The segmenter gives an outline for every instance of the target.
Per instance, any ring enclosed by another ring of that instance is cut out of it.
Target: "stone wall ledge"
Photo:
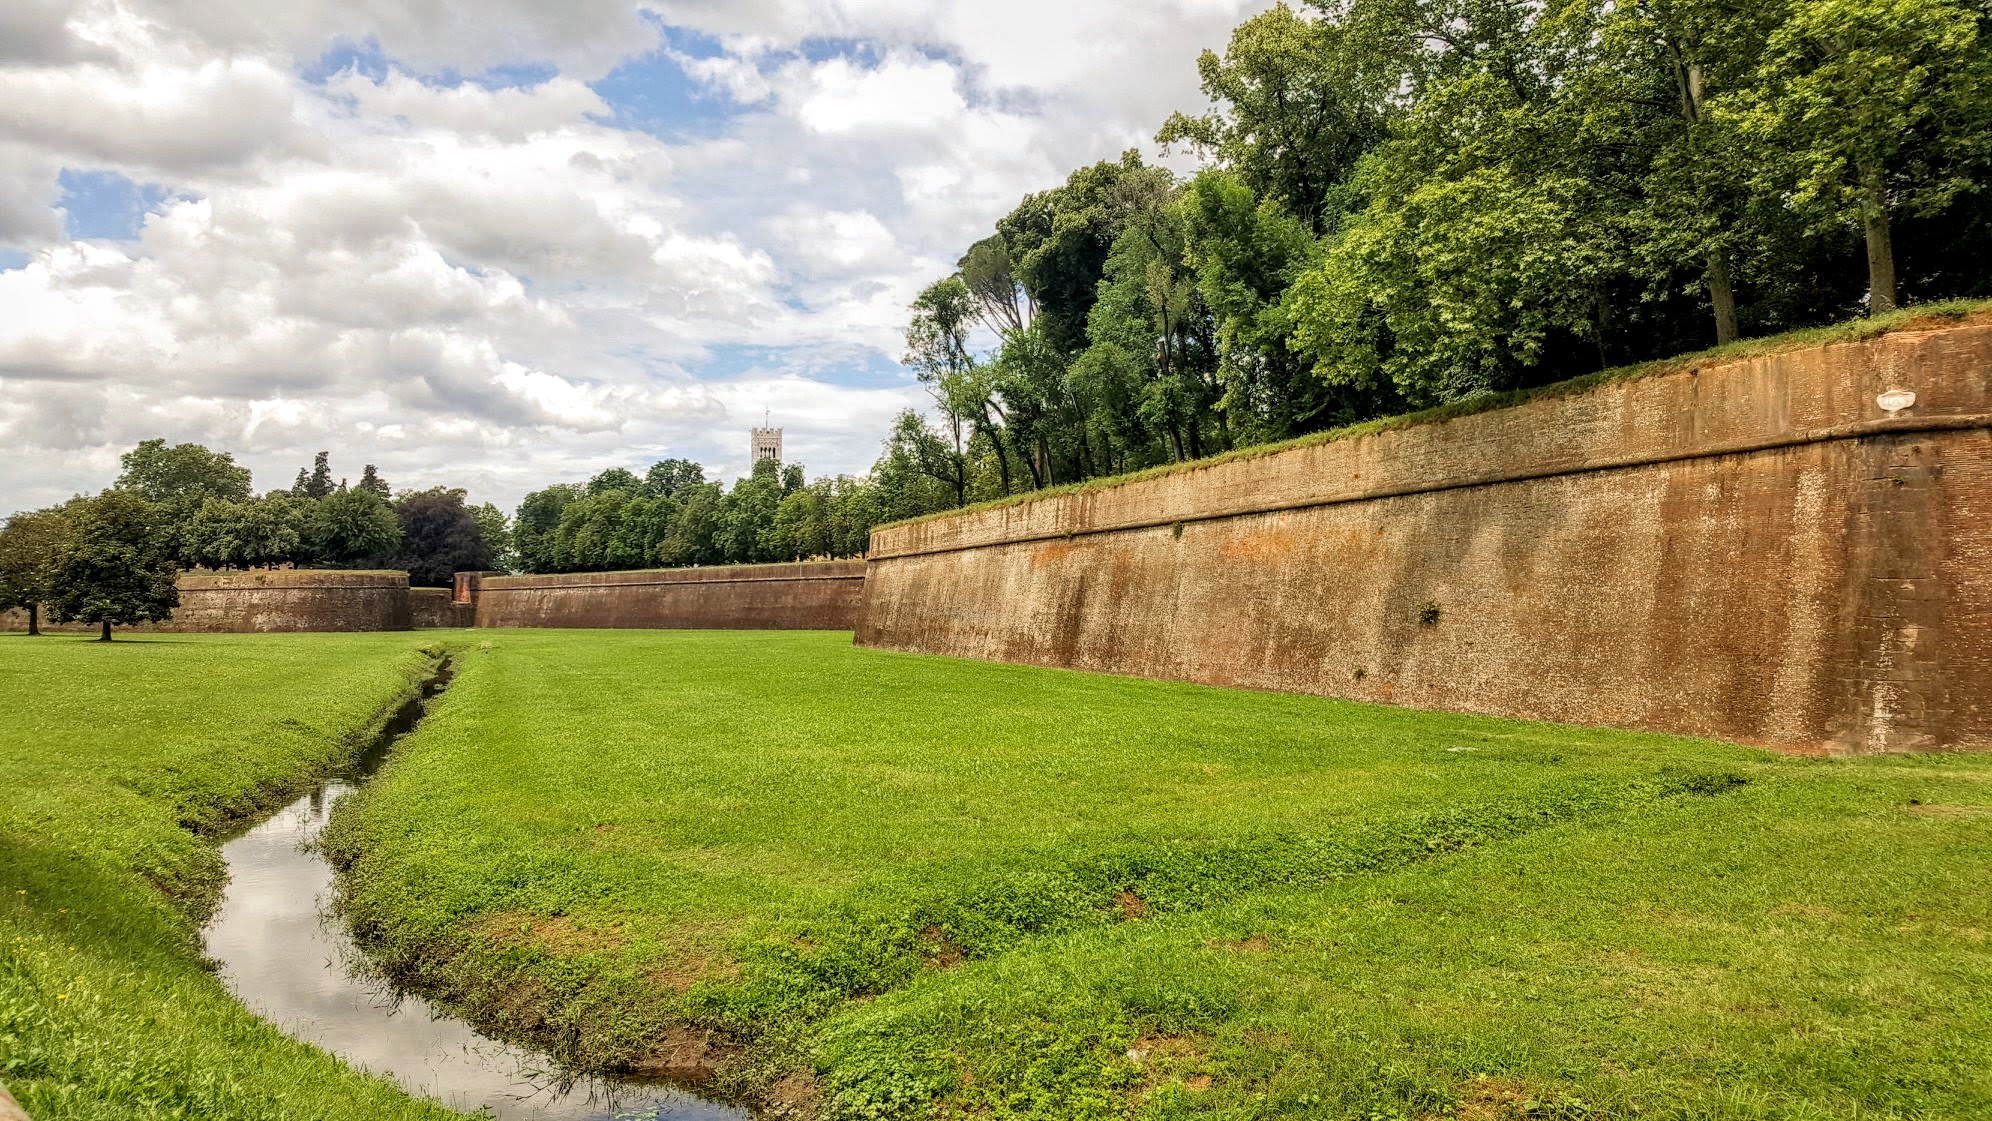
[[[1926,418],[1898,418],[1858,423],[1810,431],[1782,438],[1711,443],[1698,449],[1667,455],[1604,457],[1595,460],[1510,471],[1492,471],[1449,479],[1364,488],[1359,486],[1282,501],[1258,501],[1213,508],[1173,510],[1145,517],[1103,518],[1084,508],[1064,515],[1074,523],[1071,528],[1011,534],[992,529],[989,536],[964,537],[944,543],[898,549],[875,548],[868,559],[877,561],[1119,532],[1292,511],[1389,498],[1642,467],[1730,455],[1750,454],[1831,441],[1868,437],[1992,429],[1992,413]]]
[[[487,594],[494,592],[591,589],[604,588],[672,586],[707,584],[787,582],[834,580],[864,580],[865,562],[855,561],[806,562],[764,565],[716,566],[680,569],[638,570],[612,572],[486,577],[481,581],[480,590]]]

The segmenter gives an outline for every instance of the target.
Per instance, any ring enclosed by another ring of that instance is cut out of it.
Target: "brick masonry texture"
[[[475,626],[475,605],[456,602],[452,589],[420,587],[409,590],[411,627],[420,629]]]
[[[180,602],[169,623],[118,627],[118,631],[143,632],[234,633],[301,631],[352,631],[405,630],[410,628],[410,591],[405,573],[302,570],[276,570],[220,573],[188,572],[177,578]],[[25,631],[28,622],[25,610],[13,609],[0,614],[0,630]],[[40,627],[53,632],[96,632],[96,623],[53,624],[44,613]]]
[[[1451,710],[1713,736],[1797,750],[1842,753],[1992,746],[1992,321],[1981,318],[1862,340],[1643,375],[1494,411],[1305,446],[1107,487],[876,531],[857,641],[870,646],[1316,694]],[[1890,389],[1915,392],[1914,406],[1890,413],[1876,399]]]
[[[476,620],[479,627],[549,627],[721,629],[854,629],[866,579],[866,565],[861,560],[649,571],[481,578],[476,587]]]
[[[186,573],[179,578],[180,605],[174,612],[170,629],[185,632],[371,631],[410,629],[410,590],[405,572],[347,572],[278,570],[240,573]]]

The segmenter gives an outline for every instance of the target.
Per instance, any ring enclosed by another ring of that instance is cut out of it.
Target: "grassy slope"
[[[1992,1028],[1980,997],[1992,988],[1992,899],[1976,888],[1992,847],[1992,758],[1829,763],[1785,759],[1727,745],[858,650],[843,635],[519,632],[492,636],[400,758],[340,815],[333,845],[350,867],[348,908],[393,969],[451,995],[480,1018],[597,1064],[637,1058],[676,1021],[715,1026],[756,1042],[746,1077],[774,1078],[788,1062],[813,1066],[829,1113],[855,1117],[919,1116],[929,1108],[1001,1116],[1448,1116],[1535,1096],[1562,1115],[1718,1117],[1973,1116],[1992,1110]]]
[[[230,824],[292,796],[363,743],[431,664],[417,646],[432,640],[409,635],[125,636],[108,646],[66,635],[0,637],[0,941],[0,1077],[37,1121],[72,1119],[359,1119],[440,1121],[458,1115],[413,1101],[383,1081],[357,1074],[321,1052],[290,1040],[236,1003],[201,965],[196,919],[215,902],[225,874],[212,838]]]

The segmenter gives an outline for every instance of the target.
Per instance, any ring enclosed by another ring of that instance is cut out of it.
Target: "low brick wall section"
[[[866,576],[866,565],[861,560],[627,572],[481,578],[477,591],[476,618],[479,627],[719,629],[852,629],[856,624]]]
[[[405,573],[308,570],[265,571],[181,574],[177,581],[180,601],[169,623],[117,626],[116,632],[225,633],[410,630],[410,591]],[[97,623],[53,624],[44,611],[39,622],[42,630],[63,633],[96,633]],[[23,609],[0,612],[0,631],[26,631],[28,617]]]
[[[178,580],[180,600],[170,627],[175,631],[227,633],[313,631],[381,631],[410,629],[410,591],[406,573],[378,571],[363,572],[278,570],[235,573],[186,573]]]
[[[420,587],[410,589],[410,623],[414,629],[445,628],[467,628],[475,625],[475,604],[456,602],[452,589]]]
[[[1830,753],[1992,746],[1992,322],[1974,321],[1628,379],[1490,412],[1340,439],[1088,491],[875,531],[858,640],[863,645],[1317,694],[1443,709],[1704,735]]]

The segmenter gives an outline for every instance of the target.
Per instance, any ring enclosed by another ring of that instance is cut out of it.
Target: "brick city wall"
[[[405,572],[364,572],[274,570],[237,573],[186,573],[179,578],[180,603],[174,612],[170,629],[188,632],[367,631],[410,629],[409,585]]]
[[[275,570],[219,573],[185,572],[177,580],[180,602],[168,623],[116,627],[117,631],[215,633],[406,630],[410,628],[409,589],[405,572],[375,571]],[[23,609],[12,609],[0,614],[0,631],[26,631],[27,615]],[[39,624],[43,630],[77,633],[98,631],[94,623],[53,624],[44,610]]]
[[[476,584],[476,622],[479,627],[557,627],[717,629],[854,629],[863,592],[867,566],[859,560],[647,571],[528,576],[485,576]]]
[[[475,605],[467,602],[457,602],[451,589],[420,587],[409,589],[411,627],[418,629],[461,627],[475,626]]]
[[[1795,749],[1842,753],[1992,746],[1992,320],[1971,321],[1625,379],[1490,412],[1376,432],[1091,490],[878,530],[872,537],[861,645],[1318,694],[1433,708],[1714,736]],[[1880,395],[1913,391],[1914,405],[1890,412]]]

